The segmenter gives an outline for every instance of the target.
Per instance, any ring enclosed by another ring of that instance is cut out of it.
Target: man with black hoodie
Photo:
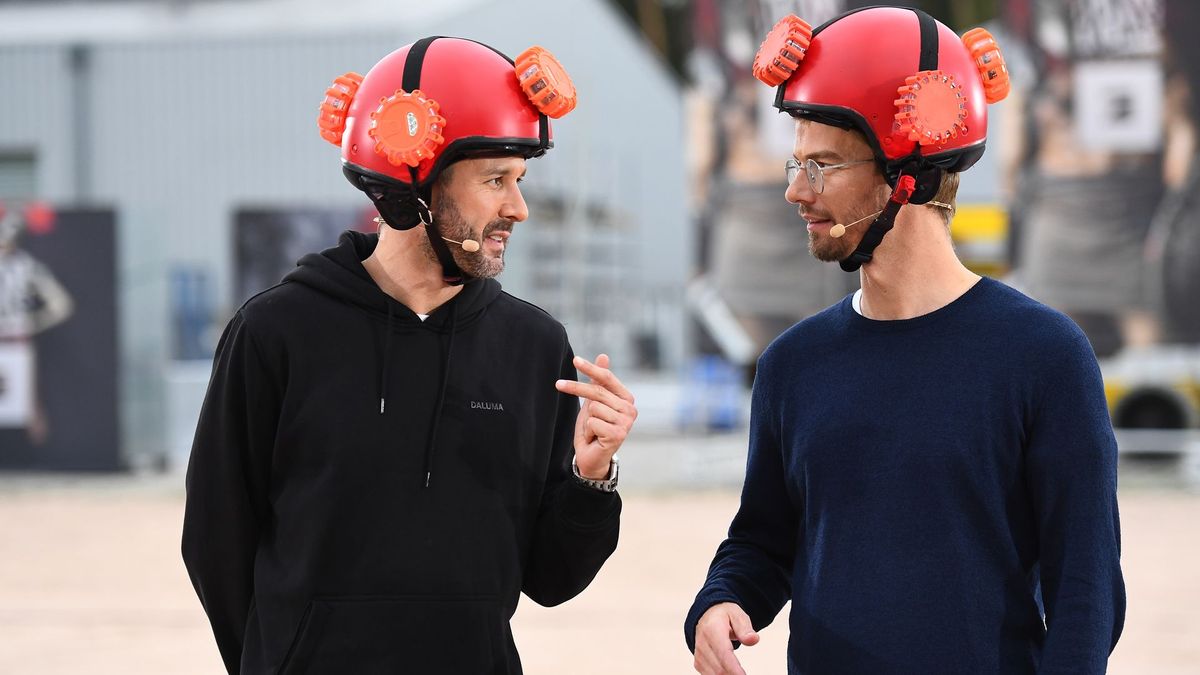
[[[188,470],[183,554],[229,673],[521,673],[509,623],[521,592],[544,606],[564,602],[584,589],[616,546],[620,512],[615,455],[637,415],[632,397],[599,356],[594,363],[574,356],[562,325],[542,311],[503,292],[495,281],[513,225],[528,215],[519,187],[527,160],[551,147],[548,116],[560,117],[575,105],[571,81],[549,53],[533,47],[515,63],[483,44],[455,38],[426,38],[390,54],[364,77],[350,72],[333,83],[321,107],[321,135],[342,149],[344,173],[374,201],[382,217],[379,235],[346,232],[336,248],[304,257],[282,283],[249,300],[232,319],[221,339]],[[576,366],[592,381],[575,382]]]

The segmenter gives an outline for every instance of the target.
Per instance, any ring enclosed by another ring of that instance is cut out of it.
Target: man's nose
[[[522,222],[528,218],[528,208],[519,187],[514,186],[501,208],[499,215],[503,218],[516,222]]]
[[[789,203],[796,204],[811,204],[815,201],[817,194],[812,188],[804,171],[799,171],[794,179],[788,185],[785,191],[785,198]]]

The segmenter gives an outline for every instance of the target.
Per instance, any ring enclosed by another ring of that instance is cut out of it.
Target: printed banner
[[[110,210],[57,209],[40,204],[0,204],[0,469],[43,470],[116,470],[122,467],[119,454],[115,272],[115,218]]]

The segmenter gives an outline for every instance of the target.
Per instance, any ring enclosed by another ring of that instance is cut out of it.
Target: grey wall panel
[[[35,157],[37,197],[61,202],[72,199],[74,190],[71,166],[73,135],[71,116],[72,107],[65,49],[54,46],[0,46],[0,91],[4,92],[5,102],[0,114],[0,151],[7,149],[32,152]]]

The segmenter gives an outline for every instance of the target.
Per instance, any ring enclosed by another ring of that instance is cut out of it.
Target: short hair
[[[436,178],[434,183],[443,189],[450,180],[455,169],[456,162],[452,162],[442,167]]]
[[[956,197],[960,181],[960,172],[944,171],[938,189],[932,201],[940,202],[949,205],[949,208],[929,205],[938,211],[948,226],[956,213]]]

